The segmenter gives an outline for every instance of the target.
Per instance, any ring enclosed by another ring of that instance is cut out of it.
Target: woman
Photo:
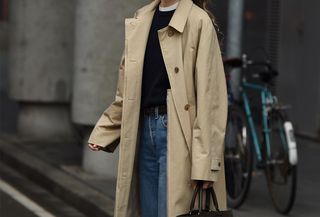
[[[223,153],[224,149],[223,145],[227,115],[227,100],[226,85],[219,44],[212,19],[205,8],[207,0],[155,0],[136,11],[134,17],[125,19],[125,45],[119,69],[119,78],[114,102],[104,111],[94,128],[88,141],[89,146],[93,151],[101,150],[112,152],[119,146],[119,161],[114,216],[119,217],[174,217],[188,211],[192,192],[196,182],[200,180],[204,181],[204,189],[213,186],[217,194],[219,205],[222,210],[226,208],[226,200]]]

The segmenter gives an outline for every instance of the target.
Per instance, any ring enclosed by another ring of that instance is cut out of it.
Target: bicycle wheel
[[[244,111],[238,106],[229,106],[228,119],[225,140],[225,166],[226,182],[228,206],[232,208],[236,208],[240,207],[245,200],[247,196],[251,181],[252,165],[252,152],[249,135],[249,129]]]
[[[287,119],[286,115],[278,111],[272,111],[268,118],[268,122],[270,129],[270,158],[266,157],[266,169],[265,169],[269,192],[274,206],[279,213],[284,214],[288,214],[292,208],[295,198],[297,178],[297,168],[296,164],[297,158],[296,147],[292,148],[289,143],[293,142],[295,147],[295,141],[293,133],[293,130],[291,130],[290,135],[286,131],[286,124],[291,123]],[[267,156],[266,150],[268,149],[264,148],[265,152],[265,156]]]

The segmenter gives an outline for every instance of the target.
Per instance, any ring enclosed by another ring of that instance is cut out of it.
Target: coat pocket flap
[[[221,168],[221,159],[212,159],[211,162],[211,170],[214,171],[219,171]]]

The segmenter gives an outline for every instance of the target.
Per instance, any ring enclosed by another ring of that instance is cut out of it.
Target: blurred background
[[[117,78],[121,52],[124,46],[124,18],[133,16],[135,10],[150,1],[143,0],[0,0],[0,173],[1,177],[0,194],[0,216],[45,216],[46,211],[56,216],[112,216],[118,154],[97,153],[89,150],[86,143],[93,126],[103,111],[114,99]],[[279,72],[274,88],[281,101],[292,106],[289,112],[298,139],[299,157],[299,175],[297,200],[291,216],[317,216],[320,211],[318,205],[320,194],[318,184],[320,180],[318,161],[320,150],[320,56],[320,28],[318,22],[320,18],[320,0],[212,0],[209,8],[214,14],[220,29],[219,36],[224,57],[235,57],[245,53],[253,59],[268,59]],[[236,212],[237,216],[278,216],[270,203],[261,174],[257,173],[247,202]],[[32,208],[22,205],[16,197],[16,193],[34,202],[38,206]],[[34,210],[41,209],[43,213],[38,215]],[[238,79],[235,75],[232,82],[237,83]]]

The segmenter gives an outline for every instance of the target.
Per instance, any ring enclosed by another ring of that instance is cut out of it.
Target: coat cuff
[[[98,133],[98,129],[96,128],[94,128],[90,135],[88,141],[87,139],[87,143],[95,144],[101,146],[103,151],[109,152],[111,153],[115,151],[120,142],[120,137],[115,134],[108,134],[105,132],[101,133],[103,132]]]
[[[217,181],[218,179],[219,173],[221,169],[222,165],[222,159],[216,158],[215,159],[207,160],[209,159],[204,159],[192,162],[191,175],[191,179],[194,180],[214,181]]]

